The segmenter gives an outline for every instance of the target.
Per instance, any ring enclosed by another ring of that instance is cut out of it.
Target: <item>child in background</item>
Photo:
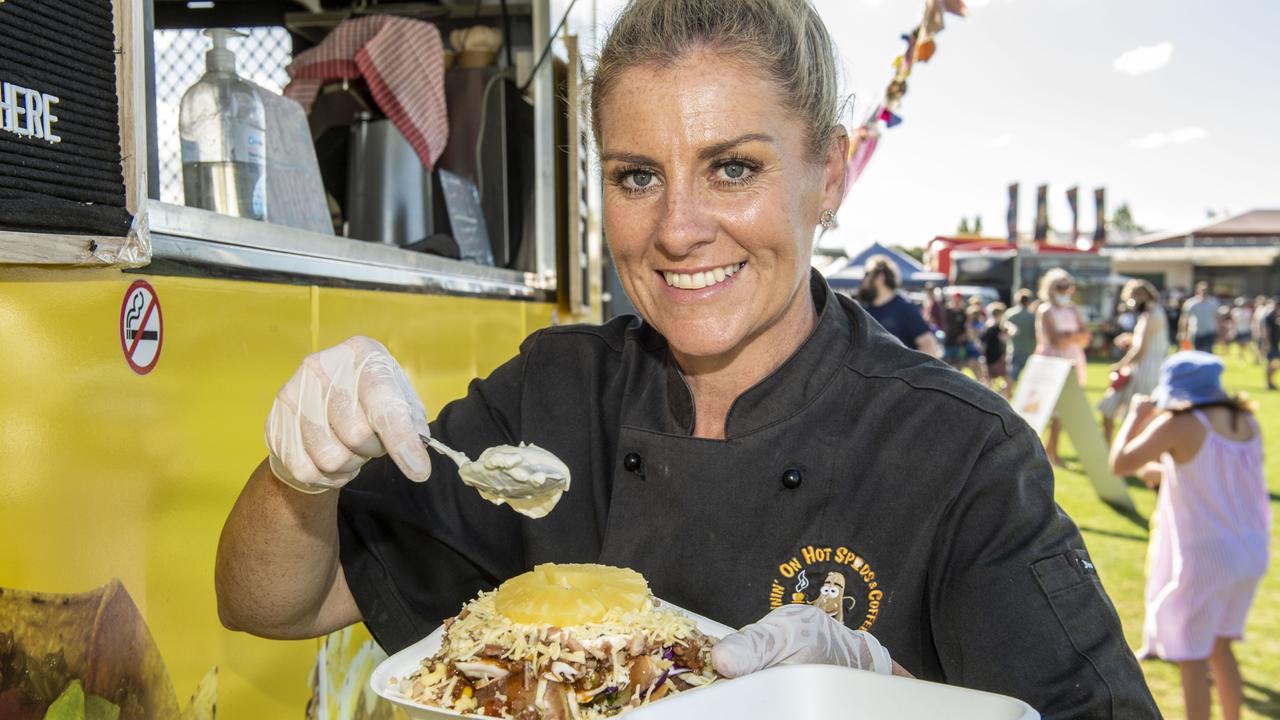
[[[1256,364],[1258,360],[1257,354],[1254,350],[1252,327],[1252,319],[1255,307],[1245,298],[1241,296],[1236,298],[1230,311],[1231,320],[1234,331],[1232,342],[1242,356]]]
[[[1230,305],[1225,303],[1219,305],[1216,316],[1217,342],[1216,344],[1222,346],[1222,352],[1225,354],[1229,352],[1236,333]]]
[[[993,302],[987,306],[988,321],[981,337],[984,353],[988,386],[998,390],[1007,400],[1011,395],[1012,381],[1008,370],[1007,353],[1009,335],[1004,325],[1005,305],[999,302]],[[997,388],[997,380],[1001,381]]]
[[[1267,319],[1269,300],[1265,295],[1258,295],[1253,302],[1253,312],[1251,318],[1251,334],[1254,341],[1254,352],[1256,361],[1265,366],[1267,362],[1267,339],[1265,330],[1263,326]]]
[[[965,350],[969,365],[977,380],[984,384],[989,384],[986,368],[983,359],[984,353],[981,342],[985,321],[985,315],[980,299],[973,297],[966,310],[966,339]]]
[[[1280,295],[1278,295],[1255,310],[1258,331],[1257,335],[1260,353],[1264,359],[1263,367],[1267,390],[1277,390],[1273,375],[1280,369]]]
[[[1246,615],[1267,567],[1271,517],[1268,493],[1263,474],[1263,442],[1251,405],[1241,397],[1228,396],[1221,386],[1222,361],[1209,353],[1190,351],[1174,354],[1163,363],[1159,383],[1151,397],[1135,396],[1110,455],[1111,470],[1118,475],[1138,474],[1159,489],[1149,549],[1144,638],[1139,657],[1158,657],[1179,663],[1188,720],[1207,720],[1210,716],[1209,673],[1218,692],[1224,720],[1238,720],[1243,699],[1242,678],[1230,643],[1242,639]]]
[[[980,361],[980,356],[973,338],[971,328],[971,315],[961,293],[953,293],[945,310],[944,360],[950,365],[958,370],[969,369],[975,377],[981,380],[983,370]]]

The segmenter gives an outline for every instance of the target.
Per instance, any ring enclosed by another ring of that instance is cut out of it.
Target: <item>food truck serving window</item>
[[[555,0],[360,4],[324,0],[202,4],[161,0],[97,0],[105,35],[88,45],[104,55],[100,85],[91,92],[8,66],[12,53],[0,49],[0,131],[11,117],[22,135],[0,132],[0,150],[36,157],[68,151],[116,168],[111,192],[87,182],[60,183],[82,194],[65,199],[101,217],[97,225],[50,225],[46,213],[30,210],[24,227],[0,212],[0,231],[137,235],[139,259],[99,264],[146,265],[148,272],[549,299],[567,270],[580,285],[589,232],[598,236],[596,170],[586,162],[590,133],[567,119],[580,85],[575,43],[551,36]],[[100,96],[117,102],[122,92],[111,62],[120,54],[147,84],[140,104],[89,105],[98,115],[127,118],[110,129],[102,122],[90,126],[105,138],[73,134],[89,116],[80,106]],[[49,203],[64,199],[39,182],[57,167],[48,163],[22,178],[31,197]],[[140,31],[113,47],[111,11],[135,20]],[[120,153],[120,128],[141,133],[136,153]],[[78,161],[76,171],[103,180],[112,168]],[[26,8],[60,4],[25,0],[6,0],[0,12]],[[13,261],[3,250],[15,241],[0,236],[0,261]],[[568,22],[563,35],[595,31]],[[139,172],[128,174],[130,158],[146,158]],[[129,192],[138,194],[136,220],[129,212]],[[565,127],[586,139],[568,143]]]

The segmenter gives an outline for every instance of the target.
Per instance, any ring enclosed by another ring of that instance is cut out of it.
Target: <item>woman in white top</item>
[[[1112,384],[1098,405],[1102,418],[1105,438],[1110,442],[1115,428],[1115,416],[1127,407],[1132,396],[1150,394],[1155,388],[1159,379],[1161,365],[1168,354],[1169,344],[1166,317],[1154,287],[1146,281],[1135,279],[1126,283],[1121,293],[1121,302],[1138,317],[1131,333],[1132,340],[1126,353],[1111,369]]]
[[[1111,453],[1111,470],[1117,474],[1140,474],[1149,486],[1160,487],[1149,548],[1143,647],[1138,651],[1139,657],[1158,657],[1179,663],[1188,720],[1207,720],[1210,715],[1209,672],[1218,691],[1223,720],[1239,719],[1243,682],[1230,643],[1242,639],[1246,615],[1268,564],[1271,511],[1263,471],[1263,446],[1259,426],[1248,402],[1226,394],[1221,385],[1222,362],[1211,354],[1192,351],[1171,355],[1162,367],[1160,382],[1151,398],[1136,395]]]

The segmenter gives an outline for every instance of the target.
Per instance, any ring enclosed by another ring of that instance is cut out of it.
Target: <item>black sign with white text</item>
[[[125,187],[122,173],[116,80],[116,49],[111,0],[5,0],[0,3],[0,230],[64,233],[127,234],[131,219],[125,207]]]

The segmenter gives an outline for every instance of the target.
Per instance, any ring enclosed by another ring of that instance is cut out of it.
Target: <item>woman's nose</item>
[[[690,255],[699,246],[712,243],[715,239],[717,226],[712,215],[694,189],[678,189],[666,193],[666,201],[662,209],[663,215],[658,225],[657,241],[661,250],[673,257],[684,257]]]

